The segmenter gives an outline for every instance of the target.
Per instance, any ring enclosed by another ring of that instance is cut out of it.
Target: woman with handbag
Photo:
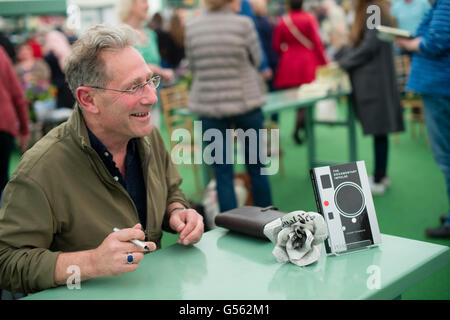
[[[289,0],[288,5],[289,13],[280,18],[274,30],[273,37],[273,46],[279,57],[279,62],[275,76],[274,85],[275,89],[283,89],[300,86],[300,85],[314,81],[316,68],[327,63],[324,47],[320,38],[318,23],[315,17],[311,14],[302,10],[303,0]],[[298,109],[296,127],[294,134],[294,139],[300,145],[302,142],[299,136],[299,131],[304,127],[304,109]]]
[[[234,152],[233,148],[227,147],[226,129],[258,130],[263,128],[263,116],[261,108],[265,102],[262,84],[258,74],[258,70],[261,63],[261,49],[255,27],[251,19],[245,16],[236,14],[241,9],[241,0],[204,0],[205,10],[202,15],[188,22],[186,26],[185,43],[186,56],[193,74],[193,80],[188,102],[188,108],[201,117],[203,134],[210,129],[215,129],[221,132],[223,140],[219,141],[214,140],[210,142],[222,146],[221,150],[214,151],[221,154],[220,159],[212,163],[217,183],[217,190],[220,212],[228,211],[237,207],[237,203],[233,180],[233,164],[227,163],[227,152]],[[261,207],[271,206],[271,195],[268,177],[261,174],[261,170],[264,166],[259,156],[259,134],[255,145],[250,145],[247,138],[245,144],[245,165],[250,177],[254,205]],[[256,163],[248,160],[256,156]]]

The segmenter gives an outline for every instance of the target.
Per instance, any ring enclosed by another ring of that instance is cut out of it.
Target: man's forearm
[[[92,258],[93,250],[86,250],[88,251],[83,251],[68,253],[61,253],[58,257],[56,263],[54,276],[54,280],[56,285],[65,285],[68,278],[73,274],[69,271],[69,267],[74,266],[78,267],[80,271],[80,280],[83,281],[93,278],[97,277],[96,271],[93,263]]]

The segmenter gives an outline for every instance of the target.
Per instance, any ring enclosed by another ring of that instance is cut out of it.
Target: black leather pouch
[[[233,231],[264,239],[269,240],[263,233],[264,227],[266,224],[278,218],[281,218],[285,213],[280,211],[275,207],[271,206],[271,207],[264,208],[252,206],[244,206],[218,214],[215,219],[215,225],[226,228]]]

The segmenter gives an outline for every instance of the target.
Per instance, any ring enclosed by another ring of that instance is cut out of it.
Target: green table
[[[321,160],[316,157],[316,140],[313,128],[317,125],[324,124],[331,126],[343,126],[348,128],[349,162],[357,161],[357,145],[356,136],[355,117],[351,102],[351,91],[344,91],[312,98],[298,97],[298,88],[292,88],[273,92],[266,94],[266,103],[262,109],[263,113],[267,116],[276,113],[294,109],[305,108],[305,129],[307,137],[308,159],[309,168],[312,168],[327,165],[337,164],[336,160],[331,159],[327,160]],[[335,121],[331,122],[317,121],[314,118],[314,107],[317,102],[329,99],[338,99],[343,97],[347,98],[347,112],[346,119],[342,121]],[[178,114],[191,117],[195,119],[198,116],[186,108],[177,109]],[[209,181],[209,169],[207,165],[204,165],[203,174],[203,185],[206,186]]]
[[[117,277],[93,279],[81,283],[81,289],[69,289],[65,286],[47,290],[29,296],[23,299],[193,299],[217,300],[232,299],[265,299],[269,300],[288,299],[391,299],[399,297],[404,291],[446,265],[450,262],[450,249],[444,246],[387,235],[382,235],[382,244],[378,247],[340,256],[323,256],[314,264],[303,268],[290,264],[279,264],[272,254],[273,244],[267,241],[230,232],[222,228],[218,228],[204,234],[201,241],[195,245],[187,247],[177,244],[146,255],[135,272],[125,274]],[[376,288],[377,278],[381,288]]]

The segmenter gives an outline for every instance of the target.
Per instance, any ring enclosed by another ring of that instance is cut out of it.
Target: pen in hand
[[[139,240],[133,239],[131,240],[129,240],[129,241],[142,248],[148,251],[150,251],[149,247]],[[121,230],[118,228],[114,228],[113,231],[116,232]]]

